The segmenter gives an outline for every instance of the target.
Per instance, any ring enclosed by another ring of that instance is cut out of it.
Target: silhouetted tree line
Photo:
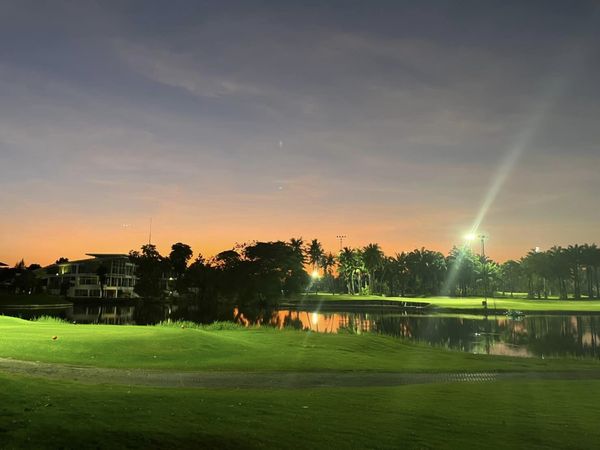
[[[281,299],[307,291],[324,291],[356,295],[417,296],[440,295],[460,296],[524,294],[531,298],[600,298],[600,250],[595,244],[571,245],[567,247],[553,247],[546,251],[532,250],[518,260],[509,260],[501,265],[485,256],[474,254],[468,246],[454,247],[446,256],[439,252],[423,248],[390,256],[385,255],[378,244],[373,243],[361,248],[343,248],[337,256],[326,252],[316,238],[306,244],[302,238],[293,238],[288,242],[251,242],[222,252],[207,260],[201,254],[192,260],[193,252],[189,244],[175,243],[168,255],[161,255],[154,245],[143,245],[140,251],[131,251],[129,256],[137,266],[135,292],[141,297],[151,299],[179,296],[206,308],[227,302],[238,307],[252,306],[264,308],[276,306]],[[39,285],[34,271],[41,267],[37,264],[26,265],[23,260],[13,267],[0,270],[0,286],[17,293],[33,293]],[[106,278],[106,268],[100,268],[98,274],[101,285]],[[305,271],[308,266],[312,271],[312,277]],[[69,261],[60,257],[56,263]]]
[[[141,251],[130,251],[130,258],[137,266],[136,274],[138,278],[134,291],[143,298],[161,298],[175,293],[205,306],[220,302],[229,302],[240,307],[253,305],[266,308],[277,305],[280,299],[303,292],[306,287],[309,277],[304,268],[304,253],[290,243],[277,241],[275,242],[256,242],[249,244],[240,245],[233,249],[221,252],[207,261],[201,254],[192,261],[193,252],[189,245],[181,243],[174,244],[168,257],[160,255],[155,246],[150,244],[142,246]]]
[[[130,256],[138,266],[136,291],[141,297],[156,298],[175,293],[208,304],[225,298],[239,306],[257,305],[264,307],[276,305],[280,299],[306,291],[324,291],[356,295],[417,296],[442,295],[458,296],[526,294],[529,298],[600,298],[600,250],[595,244],[572,245],[565,248],[555,247],[543,252],[533,250],[519,260],[509,260],[501,265],[487,257],[473,253],[468,246],[452,248],[448,255],[423,248],[386,257],[378,244],[373,243],[361,248],[343,248],[337,256],[325,252],[320,242],[315,239],[306,244],[301,238],[293,238],[288,242],[253,242],[220,253],[207,261],[200,255],[190,264],[194,252],[187,244],[175,243],[169,256],[161,256],[153,245],[144,245],[140,252],[131,251]],[[305,271],[306,266],[312,270],[312,277]]]
[[[487,257],[475,254],[467,247],[454,247],[446,257],[441,253],[423,248],[397,254],[393,257],[385,256],[377,244],[370,244],[360,249],[343,248],[337,259],[338,276],[343,282],[345,292],[352,294],[377,294],[407,296],[445,295],[458,296],[486,295],[491,296],[498,292],[512,296],[516,293],[526,293],[529,298],[547,298],[551,296],[563,299],[572,298],[600,298],[600,250],[595,244],[571,245],[566,248],[555,247],[543,252],[533,250],[519,260],[509,260],[501,265]]]
[[[14,267],[9,267],[0,269],[0,290],[7,291],[12,293],[29,294],[36,292],[39,286],[39,281],[34,271],[42,267],[38,264],[31,264],[27,265],[22,258]]]

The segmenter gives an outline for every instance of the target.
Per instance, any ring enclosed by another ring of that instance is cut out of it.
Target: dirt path
[[[0,358],[0,371],[8,373],[61,380],[74,381],[89,384],[106,384],[139,385],[161,387],[220,388],[287,388],[342,387],[360,387],[395,386],[413,384],[468,382],[488,382],[508,380],[600,380],[600,371],[542,372],[513,372],[501,373],[485,372],[463,373],[406,373],[384,372],[201,372],[158,371],[138,369],[119,369],[88,367],[17,360]]]

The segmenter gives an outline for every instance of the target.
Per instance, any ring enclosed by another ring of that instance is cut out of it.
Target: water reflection
[[[279,328],[290,326],[295,328],[320,332],[346,332],[357,333],[374,332],[426,343],[431,345],[474,353],[484,353],[500,355],[539,357],[564,355],[577,356],[600,356],[598,349],[600,315],[582,315],[578,316],[566,315],[527,316],[516,320],[503,316],[491,317],[460,315],[424,315],[389,313],[364,313],[350,312],[318,313],[306,311],[285,310],[275,312],[263,322]]]
[[[433,314],[423,315],[395,311],[363,312],[324,312],[291,310],[267,311],[256,309],[242,311],[236,308],[224,308],[220,310],[192,305],[187,306],[149,302],[139,302],[130,304],[115,303],[91,304],[77,304],[70,308],[57,310],[40,310],[6,311],[0,313],[29,318],[44,315],[58,316],[77,323],[132,324],[144,325],[157,323],[164,320],[188,320],[200,323],[208,323],[218,320],[230,320],[246,325],[273,326],[279,328],[292,328],[323,333],[336,333],[340,332],[357,334],[373,332],[426,343],[436,346],[474,353],[535,357],[568,355],[600,357],[598,347],[600,328],[600,315],[535,315],[512,319],[504,316],[488,317],[468,315]]]

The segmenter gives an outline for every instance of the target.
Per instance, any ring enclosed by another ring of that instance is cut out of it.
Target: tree
[[[281,241],[274,242],[259,242],[245,248],[244,254],[254,290],[260,303],[267,305],[275,303],[283,296],[288,296],[302,292],[307,284],[308,278],[298,254],[291,245]]]
[[[336,259],[334,255],[330,252],[322,257],[321,266],[322,267],[325,274],[331,276],[332,274],[332,269],[335,267],[336,263]]]
[[[19,294],[20,293],[30,294],[33,293],[37,286],[37,278],[32,270],[26,269],[16,274],[14,282],[14,286]]]
[[[130,260],[137,265],[136,274],[137,280],[134,291],[141,297],[146,298],[159,298],[163,296],[163,291],[161,288],[161,280],[163,273],[164,263],[164,259],[157,250],[155,245],[151,244],[146,244],[141,247],[141,252],[133,251],[129,253]]]
[[[336,259],[334,255],[330,252],[322,256],[321,266],[323,270],[326,283],[326,287],[330,292],[334,292],[334,281],[332,271],[336,264]]]
[[[499,265],[485,256],[480,255],[475,266],[476,280],[480,282],[481,288],[480,292],[485,296],[489,296],[493,297],[494,289],[495,284],[500,280],[500,275],[501,273]]]
[[[304,242],[302,237],[298,238],[291,238],[290,241],[290,245],[294,251],[298,256],[302,262],[303,263],[305,263],[306,255],[305,257],[304,248]]]
[[[583,263],[585,259],[584,247],[577,244],[573,245],[569,245],[566,251],[567,259],[573,283],[574,297],[576,299],[581,299],[581,287],[580,283],[581,277],[581,270]]]
[[[215,313],[219,297],[219,292],[215,268],[200,255],[187,268],[184,278],[188,287],[187,294],[195,298],[197,306],[202,306],[205,310],[212,311],[213,318]]]
[[[529,251],[527,255],[521,259],[521,266],[525,275],[526,275],[528,282],[528,296],[531,298],[536,298],[541,299],[542,295],[544,291],[545,281],[544,277],[546,274],[549,266],[548,263],[547,255],[534,249],[534,250]]]
[[[186,289],[184,277],[188,264],[193,255],[193,251],[189,245],[179,242],[172,245],[168,259],[170,263],[170,268],[176,280],[176,290],[181,293]]]
[[[365,268],[367,272],[369,286],[368,287],[369,293],[374,293],[375,289],[374,284],[375,272],[383,267],[384,259],[384,255],[378,244],[374,243],[371,243],[363,248],[362,254],[362,258]]]
[[[356,292],[354,282],[355,259],[355,255],[353,250],[348,247],[344,247],[340,253],[338,257],[338,263],[340,275],[345,281],[346,283],[347,292],[353,296]]]
[[[599,276],[600,266],[600,248],[597,247],[596,244],[592,244],[594,249],[592,258],[593,260],[594,274],[596,290],[596,298],[600,298],[600,280]]]
[[[409,286],[413,293],[417,295],[431,295],[439,291],[446,272],[446,261],[444,257],[441,253],[422,248],[414,250],[407,255],[405,260],[409,274]]]
[[[598,249],[595,244],[590,245],[584,243],[582,251],[582,263],[585,270],[586,276],[587,294],[589,299],[594,298],[594,273],[597,267],[597,263],[596,261]]]
[[[55,264],[64,264],[69,262],[69,259],[65,257],[59,257],[55,262]]]
[[[521,267],[520,263],[514,260],[509,260],[502,264],[501,269],[501,277],[503,284],[502,288],[504,292],[509,291],[512,298],[516,289],[518,289],[519,284],[522,273]]]
[[[570,275],[568,258],[563,248],[555,246],[546,252],[549,257],[544,261],[548,266],[547,271],[552,279],[554,280],[557,285],[560,299],[566,300],[568,298],[567,281]]]
[[[475,271],[476,257],[468,247],[453,247],[449,255],[446,259],[447,274],[446,283],[446,290],[453,295],[457,294],[464,297],[469,295],[474,292],[475,286]]]
[[[97,269],[96,274],[97,274],[100,287],[101,298],[104,298],[104,294],[105,288],[107,281],[108,268],[103,264],[105,263],[101,263],[99,267]]]
[[[363,253],[361,249],[354,249],[353,252],[353,274],[356,281],[357,287],[357,293],[362,295],[365,291],[363,283],[363,275],[367,272],[364,264]]]
[[[394,276],[396,282],[401,296],[405,297],[407,283],[409,274],[407,263],[407,254],[404,252],[400,253],[397,253],[395,257],[392,261],[392,269]]]
[[[320,264],[321,264],[324,253],[321,243],[317,239],[313,239],[309,245],[307,249],[308,261],[312,266],[313,271],[318,270]]]

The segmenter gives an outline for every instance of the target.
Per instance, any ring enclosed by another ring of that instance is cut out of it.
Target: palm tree
[[[595,267],[596,263],[596,256],[598,249],[595,244],[590,245],[584,243],[582,253],[582,263],[585,268],[586,276],[586,281],[588,294],[588,298],[591,299],[594,297],[594,273],[598,267]]]
[[[332,270],[336,263],[336,259],[334,255],[330,252],[323,256],[321,262],[321,266],[323,269],[326,280],[329,286],[329,290],[333,292],[333,286],[332,282],[333,278]]]
[[[446,280],[446,291],[450,293],[455,293],[464,297],[474,290],[475,278],[475,271],[476,257],[467,246],[463,247],[453,247],[445,261],[448,272],[448,276]]]
[[[565,301],[568,297],[567,284],[566,282],[570,275],[569,268],[568,258],[564,249],[559,246],[553,246],[547,253],[548,257],[547,262],[549,266],[548,270],[552,277],[558,283],[559,298]]]
[[[573,245],[569,245],[566,251],[567,256],[572,279],[573,280],[574,298],[579,299],[581,298],[580,275],[581,268],[584,260],[585,259],[583,246],[577,244]]]
[[[592,244],[593,249],[593,262],[595,278],[596,292],[596,298],[600,298],[600,281],[599,277],[600,261],[600,248],[597,247],[596,244]]]
[[[502,288],[505,293],[507,289],[510,292],[512,299],[515,290],[518,286],[519,280],[522,274],[522,269],[520,263],[514,260],[509,260],[502,264],[501,269],[501,277],[503,284]]]
[[[398,283],[401,297],[404,297],[406,292],[406,286],[409,275],[407,263],[407,254],[404,252],[400,253],[397,253],[393,261],[394,267],[394,272]]]
[[[482,255],[479,259],[475,267],[476,279],[481,281],[483,296],[489,296],[494,292],[494,285],[500,278],[500,266],[490,259]]]
[[[438,252],[428,250],[424,248],[419,249],[415,249],[406,256],[406,262],[410,276],[409,279],[412,286],[413,293],[420,295],[437,293],[439,291],[446,272],[446,261],[443,255]]]
[[[362,253],[362,258],[365,268],[367,272],[369,283],[368,289],[371,294],[375,291],[373,283],[374,277],[376,271],[383,267],[384,259],[384,255],[381,249],[377,243],[371,243],[363,248]]]
[[[321,266],[323,270],[325,275],[332,275],[332,268],[334,267],[336,263],[336,258],[331,252],[327,254],[324,254],[321,260],[320,266]]]
[[[338,257],[338,264],[339,268],[340,276],[342,276],[346,282],[347,289],[349,294],[354,295],[355,293],[354,280],[354,276],[355,258],[354,251],[348,247],[344,247],[340,253]]]
[[[363,285],[363,276],[366,272],[366,268],[364,264],[363,251],[360,249],[356,249],[353,251],[354,273],[357,283],[358,290],[358,294],[362,294],[364,286]]]
[[[531,298],[536,298],[541,299],[542,293],[545,289],[546,281],[545,276],[548,270],[548,255],[533,248],[526,256],[521,259],[521,266],[528,279],[528,296]]]
[[[304,242],[302,238],[302,237],[298,238],[291,238],[290,241],[290,245],[296,254],[300,259],[302,263],[306,263],[306,259],[304,251]]]
[[[308,262],[312,265],[313,271],[318,270],[323,258],[324,252],[321,243],[317,239],[313,239],[308,246],[307,250],[308,258]]]

